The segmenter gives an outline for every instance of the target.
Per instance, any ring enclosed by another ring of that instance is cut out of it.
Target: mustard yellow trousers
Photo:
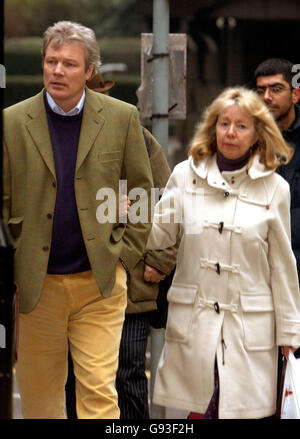
[[[94,277],[91,271],[76,274],[60,275],[47,275],[40,301],[33,311],[27,314],[20,313],[18,361],[16,367],[17,380],[21,397],[24,418],[39,419],[37,418],[54,419],[66,418],[65,403],[65,385],[67,377],[68,350],[69,346],[73,360],[76,385],[77,413],[79,418],[92,419],[112,419],[119,418],[118,400],[115,385],[115,380],[118,363],[119,346],[127,301],[126,290],[126,272],[119,262],[116,268],[116,281],[111,296],[105,299],[100,293]]]

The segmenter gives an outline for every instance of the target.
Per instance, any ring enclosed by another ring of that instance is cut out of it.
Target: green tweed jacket
[[[158,308],[156,300],[158,296],[159,285],[155,283],[144,282],[144,273],[145,263],[161,271],[166,274],[170,274],[175,266],[179,241],[175,246],[162,250],[150,250],[145,252],[144,256],[136,265],[128,278],[127,305],[126,313],[128,314],[152,311]],[[152,175],[155,188],[162,190],[165,186],[169,178],[171,172],[163,150],[161,146],[151,134],[148,130],[144,129],[147,142]]]
[[[113,189],[117,195],[118,202],[119,179],[126,179],[128,192],[135,187],[144,188],[149,197],[146,201],[150,213],[150,194],[153,183],[148,156],[136,107],[86,88],[86,95],[78,151],[74,183],[77,206],[83,237],[91,266],[100,290],[104,297],[109,296],[115,281],[115,269],[117,261],[121,259],[130,272],[143,254],[151,223],[114,223],[108,222],[101,224],[97,221],[96,213],[100,203],[96,198],[98,190],[105,187]],[[15,280],[20,286],[20,312],[29,313],[38,303],[47,270],[51,242],[52,226],[56,196],[56,177],[54,160],[43,97],[43,91],[35,96],[8,108],[4,112],[3,198],[3,217],[11,233],[15,249]]]

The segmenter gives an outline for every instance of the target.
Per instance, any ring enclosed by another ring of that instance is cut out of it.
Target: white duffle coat
[[[289,345],[297,348],[300,344],[300,305],[298,281],[296,266],[290,243],[290,197],[288,184],[274,171],[266,170],[256,154],[250,167],[245,167],[237,171],[220,173],[214,156],[196,163],[191,157],[175,167],[160,202],[156,205],[152,230],[147,244],[148,248],[166,248],[175,244],[178,235],[182,236],[173,283],[168,293],[169,310],[164,347],[159,362],[155,383],[154,402],[160,405],[205,413],[214,390],[214,363],[217,358],[220,388],[219,403],[219,418],[258,418],[274,415],[276,408],[277,357],[277,346]]]

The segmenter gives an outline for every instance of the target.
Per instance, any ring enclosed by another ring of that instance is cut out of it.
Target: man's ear
[[[86,81],[88,81],[91,77],[94,70],[94,68],[91,64],[87,70],[86,75]]]
[[[300,98],[300,88],[294,88],[292,91],[292,102],[295,104],[299,102]]]

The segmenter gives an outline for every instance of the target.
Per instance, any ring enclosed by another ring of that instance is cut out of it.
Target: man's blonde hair
[[[260,161],[265,165],[266,169],[274,169],[283,163],[287,163],[292,158],[292,149],[286,144],[278,127],[271,113],[255,92],[244,87],[231,87],[224,90],[212,103],[206,110],[202,121],[196,127],[195,133],[190,145],[189,154],[197,161],[205,158],[214,154],[217,148],[216,139],[216,123],[221,112],[228,107],[232,105],[237,105],[243,110],[249,113],[253,118],[258,140],[255,145],[251,148],[251,155],[257,153],[260,157]]]
[[[100,57],[100,50],[94,31],[89,28],[77,23],[69,21],[60,21],[49,27],[44,34],[42,51],[43,61],[44,61],[45,56],[48,45],[53,42],[55,48],[59,48],[64,43],[77,43],[81,45],[85,54],[85,58],[86,72],[90,66],[93,66],[93,70],[92,77],[99,72],[100,64],[101,66]]]

